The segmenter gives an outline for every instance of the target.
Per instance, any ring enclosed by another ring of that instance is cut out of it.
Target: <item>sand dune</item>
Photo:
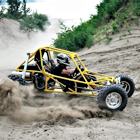
[[[20,140],[18,139],[29,140],[43,140],[45,139],[50,140],[54,139],[61,140],[94,140],[107,139],[126,140],[133,139],[138,140],[140,135],[140,68],[139,63],[140,59],[139,55],[140,51],[140,32],[139,27],[131,28],[131,34],[126,31],[124,31],[112,37],[110,44],[103,42],[94,46],[89,49],[85,49],[79,52],[82,58],[85,59],[85,63],[94,71],[100,71],[112,75],[116,75],[120,73],[124,73],[127,74],[133,78],[136,84],[136,92],[129,101],[126,109],[122,112],[117,112],[113,113],[108,111],[98,109],[95,98],[82,97],[72,98],[68,98],[67,95],[59,96],[51,96],[47,95],[43,98],[36,97],[36,92],[32,86],[28,87],[24,87],[6,78],[7,74],[19,64],[25,57],[26,52],[31,51],[40,46],[52,43],[52,38],[56,38],[56,34],[59,30],[59,24],[57,20],[52,20],[52,23],[45,32],[41,32],[26,34],[19,30],[19,24],[12,20],[7,20],[5,19],[0,21],[0,97],[0,139],[8,140],[9,139]]]
[[[46,31],[42,32],[40,31],[32,33],[25,33],[22,31],[20,29],[19,23],[13,20],[2,19],[4,20],[0,20],[0,58],[1,60],[4,59],[4,61],[0,61],[1,69],[7,69],[7,68],[11,69],[11,68],[13,69],[26,58],[26,53],[28,52],[32,52],[36,49],[45,45],[49,45],[53,43],[53,39],[56,38],[56,33],[59,32],[59,23],[57,19],[51,19],[51,25],[47,27],[46,26]]]

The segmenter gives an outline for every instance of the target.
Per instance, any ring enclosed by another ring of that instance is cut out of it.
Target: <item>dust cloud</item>
[[[9,116],[9,118],[17,122],[21,122],[21,123],[25,122],[40,121],[47,121],[52,124],[61,122],[68,123],[73,123],[78,119],[84,120],[83,119],[99,117],[99,118],[110,117],[114,114],[113,113],[108,111],[103,111],[101,110],[97,107],[95,99],[86,97],[85,98],[81,97],[71,98],[67,96],[60,96],[62,97],[56,96],[49,96],[43,99],[38,97],[34,94],[32,89],[31,87],[29,88],[23,87],[17,83],[14,82],[9,79],[2,79],[0,83],[0,115],[5,115]]]

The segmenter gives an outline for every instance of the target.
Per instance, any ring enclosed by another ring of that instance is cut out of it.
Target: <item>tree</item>
[[[26,0],[23,0],[23,10],[25,17],[26,15]]]
[[[37,29],[42,30],[46,29],[45,28],[45,25],[46,23],[49,24],[48,17],[46,15],[35,13],[28,13],[30,12],[30,8],[27,8],[26,4],[27,2],[27,0],[0,0],[0,4],[7,3],[8,6],[7,7],[1,6],[0,11],[0,19],[3,18],[10,18],[16,20],[20,22],[21,28],[22,29],[26,31],[34,31],[34,29],[39,30]],[[31,0],[29,1],[33,1],[35,0]]]
[[[19,0],[7,0],[8,8],[8,14],[15,18],[18,18],[21,14],[20,8],[21,4],[21,1]]]
[[[19,0],[7,0],[8,8],[8,15],[13,18],[18,18],[16,19],[23,17],[23,16],[26,17],[27,13],[31,12],[30,11],[29,7],[28,9],[26,5],[27,1],[28,0],[21,0],[23,1]]]
[[[26,4],[27,2],[27,0],[23,0],[22,5],[22,11],[24,16],[28,15],[26,14],[30,12],[30,8],[27,8]]]

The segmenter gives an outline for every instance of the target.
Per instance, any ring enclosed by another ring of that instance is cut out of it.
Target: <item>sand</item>
[[[37,91],[34,90],[32,86],[24,87],[6,78],[7,76],[25,57],[26,52],[33,50],[41,45],[52,43],[52,38],[56,38],[56,34],[59,30],[59,25],[57,20],[53,20],[52,25],[43,33],[39,32],[28,35],[19,30],[19,24],[12,20],[4,20],[0,22],[0,36],[2,36],[0,40],[0,112],[0,140],[41,140],[50,140],[54,139],[59,140],[98,140],[102,139],[109,140],[127,140],[131,139],[138,140],[140,136],[140,67],[139,63],[140,59],[140,38],[139,40],[140,32],[139,27],[132,27],[131,34],[125,30],[114,36],[109,44],[105,42],[99,43],[89,49],[85,49],[77,53],[85,60],[85,62],[91,70],[105,73],[111,75],[117,75],[123,73],[127,74],[134,79],[136,86],[136,91],[133,96],[129,100],[127,106],[123,112],[117,112],[113,113],[108,111],[99,109],[96,103],[96,98],[82,97],[70,98],[66,95],[57,96],[57,95],[49,96],[51,95],[46,95],[42,98],[36,96]]]

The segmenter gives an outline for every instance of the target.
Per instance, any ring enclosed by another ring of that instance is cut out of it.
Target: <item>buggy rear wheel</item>
[[[117,77],[120,77],[120,83],[122,86],[122,88],[124,88],[129,98],[130,97],[133,95],[133,94],[135,90],[135,85],[133,81],[130,77],[123,75],[121,75]]]
[[[35,73],[33,77],[33,80],[34,86],[37,90],[42,91],[45,89],[45,76],[44,78],[43,74],[37,73]]]
[[[121,111],[126,107],[128,98],[126,93],[124,89],[118,85],[110,85],[112,86],[105,87],[99,91],[99,93],[97,97],[97,101],[99,108],[103,109],[107,109],[113,111]]]

